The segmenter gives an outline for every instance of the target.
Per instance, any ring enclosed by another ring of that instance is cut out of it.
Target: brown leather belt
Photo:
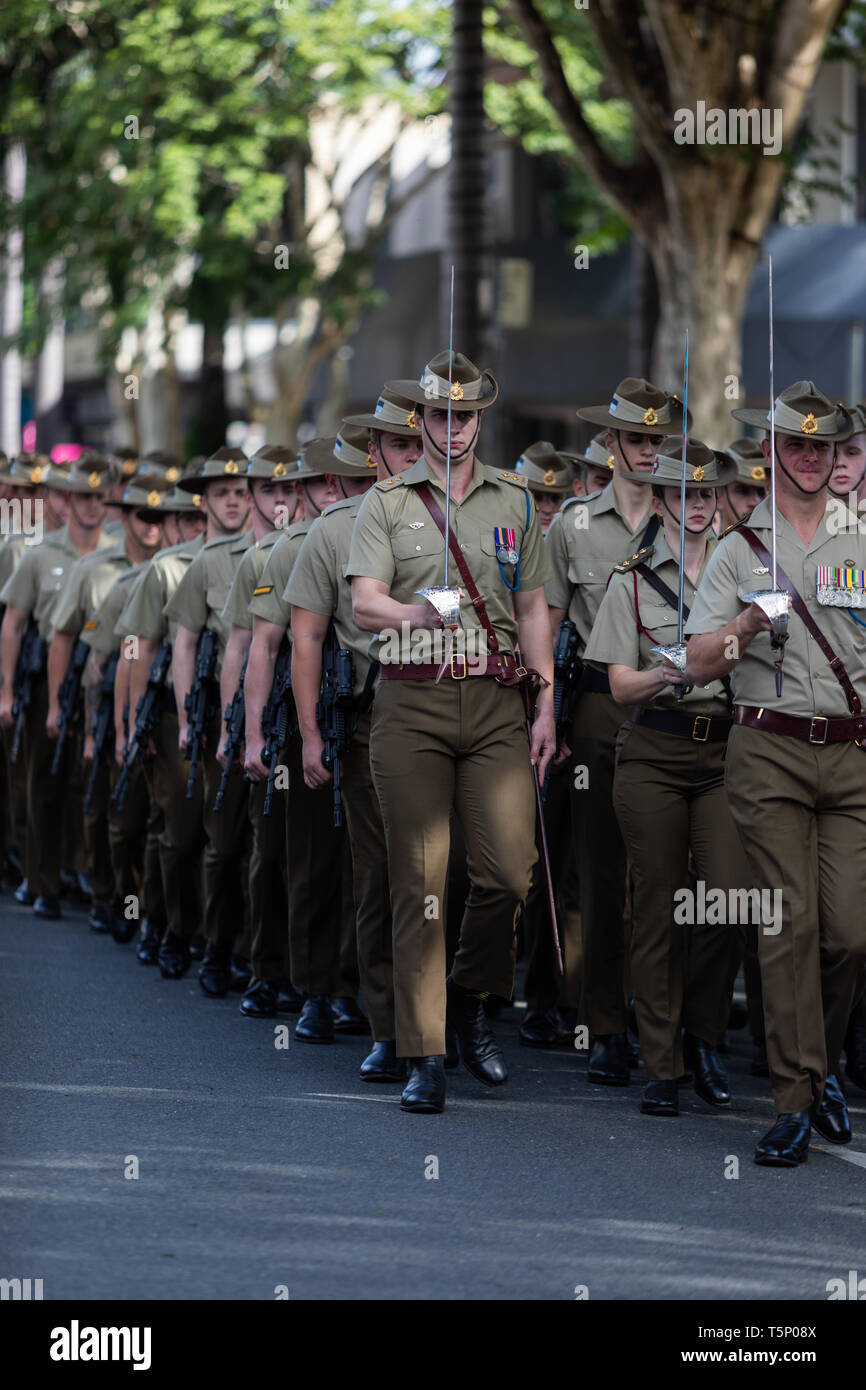
[[[653,710],[643,710],[634,723],[643,726],[700,742],[718,742],[727,740],[732,721],[726,716],[690,715],[673,711]]]
[[[784,735],[817,745],[847,741],[853,741],[858,744],[866,735],[866,715],[837,717],[828,717],[817,715],[811,718],[790,716],[766,709],[752,706],[736,705],[733,718],[738,724]]]
[[[464,653],[452,653],[442,677],[461,681],[467,676],[489,676],[508,681],[518,677],[523,671],[512,654],[488,654],[467,659]],[[380,675],[386,679],[418,680],[435,679],[440,671],[440,664],[417,664],[393,665],[382,663],[380,667]]]

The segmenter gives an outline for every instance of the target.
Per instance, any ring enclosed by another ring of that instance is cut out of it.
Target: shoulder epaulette
[[[205,543],[203,549],[210,549],[222,545],[232,544],[238,540],[237,535],[226,535],[212,538]]]
[[[602,490],[598,490],[590,494],[583,496],[573,495],[565,499],[560,506],[560,512],[563,512],[573,505],[584,504],[589,501],[594,500],[601,495]]]
[[[499,471],[499,478],[520,486],[525,490],[527,486],[526,478],[514,472],[506,471]]]
[[[376,482],[375,486],[381,490],[389,490],[394,487],[399,485],[403,485],[404,481],[402,474],[398,474]]]
[[[623,574],[628,572],[640,564],[645,562],[651,557],[655,548],[652,544],[641,549],[626,560],[621,563],[614,566],[614,572]]]
[[[741,526],[749,518],[742,518],[729,526],[719,534],[718,539],[720,540]]]

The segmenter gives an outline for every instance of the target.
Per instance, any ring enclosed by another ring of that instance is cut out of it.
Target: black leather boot
[[[845,1144],[850,1142],[852,1135],[845,1094],[839,1076],[831,1073],[826,1079],[821,1104],[812,1107],[811,1118],[812,1125],[827,1142],[838,1144]]]
[[[658,1116],[667,1116],[674,1117],[678,1115],[678,1089],[676,1080],[659,1080],[649,1082],[645,1088],[641,1102],[641,1113]]]
[[[687,1069],[693,1073],[693,1083],[695,1092],[701,1099],[714,1106],[725,1106],[731,1102],[731,1094],[727,1075],[714,1048],[703,1040],[685,1031],[683,1041],[683,1049],[684,1059]]]
[[[774,1124],[757,1145],[754,1162],[761,1166],[794,1167],[807,1161],[811,1134],[810,1111],[806,1109],[778,1115]]]
[[[305,1002],[295,1029],[295,1036],[300,1040],[311,1043],[331,1043],[334,1039],[334,1025],[329,996],[324,995],[309,995]]]
[[[607,1085],[624,1086],[629,1084],[629,1045],[626,1032],[607,1035],[597,1035],[592,1039],[587,1076],[590,1082]]]
[[[410,1059],[410,1069],[408,1082],[401,1096],[400,1108],[405,1111],[417,1113],[441,1113],[444,1109],[446,1092],[444,1062],[443,1056],[430,1056]]]
[[[461,987],[449,976],[446,981],[448,1014],[457,1033],[460,1045],[461,1059],[469,1072],[478,1080],[489,1086],[501,1085],[509,1078],[502,1051],[489,1026],[479,994]]]
[[[406,1058],[397,1058],[395,1041],[389,1040],[374,1043],[370,1052],[361,1064],[360,1079],[366,1082],[385,1083],[402,1082],[406,1081]]]

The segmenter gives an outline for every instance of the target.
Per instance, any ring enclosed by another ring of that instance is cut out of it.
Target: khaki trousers
[[[357,954],[361,985],[374,1041],[392,1041],[395,1036],[394,1010],[392,930],[385,834],[370,765],[370,736],[372,712],[367,710],[359,719],[352,743],[343,761],[344,810],[351,848]]]
[[[571,740],[575,768],[586,767],[585,786],[572,788],[571,797],[579,886],[583,955],[583,1012],[591,1034],[625,1033],[627,1026],[625,971],[626,967],[625,934],[623,919],[626,885],[626,854],[613,802],[617,736],[626,716],[607,693],[587,692],[578,700]]]
[[[47,678],[43,674],[34,680],[30,706],[25,716],[24,736],[19,758],[26,757],[27,777],[27,836],[26,857],[28,885],[34,895],[59,897],[63,846],[63,831],[67,801],[74,788],[73,769],[81,754],[80,731],[71,729],[65,743],[57,776],[50,775],[56,744],[48,738],[45,727],[48,708]],[[81,819],[80,802],[76,810]]]
[[[343,916],[344,839],[345,828],[334,828],[332,789],[330,785],[313,791],[304,784],[301,739],[296,733],[290,739],[282,758],[289,772],[289,793],[275,791],[275,797],[287,795],[286,823],[287,873],[289,909],[290,972],[292,982],[297,990],[313,995],[334,995],[338,986]]]
[[[288,903],[286,873],[286,798],[283,792],[275,789],[268,817],[263,812],[267,783],[250,784],[248,796],[248,811],[253,833],[249,872],[250,921],[251,933],[250,964],[254,978],[274,982],[286,979],[289,975]]]
[[[774,1098],[779,1114],[805,1109],[821,1099],[826,1075],[837,1071],[847,1022],[861,987],[866,960],[866,926],[862,910],[866,899],[866,754],[852,743],[818,745],[737,725],[730,735],[726,772],[727,795],[752,869],[752,883],[782,893],[782,926],[776,935],[758,927],[758,943],[769,1065]]]
[[[204,853],[205,932],[211,951],[222,957],[228,957],[247,929],[249,881],[249,858],[251,831],[247,809],[249,786],[239,768],[233,769],[228,781],[220,813],[215,813],[213,807],[223,770],[215,754],[224,735],[224,725],[218,715],[209,725],[197,775],[203,782],[203,813],[207,842]]]
[[[22,745],[17,764],[11,763],[11,753],[13,730],[2,729],[3,760],[6,771],[6,779],[4,791],[7,798],[6,811],[6,837],[3,848],[14,847],[25,865],[27,834],[27,798],[26,755]]]
[[[614,785],[614,804],[628,852],[633,886],[631,953],[631,978],[641,1049],[649,1080],[673,1080],[683,1073],[682,1028],[717,1048],[724,1040],[733,986],[743,949],[744,927],[738,922],[700,923],[688,924],[675,894],[689,885],[689,849],[707,894],[713,889],[728,889],[750,887],[750,872],[728,804],[724,785],[725,743],[705,743],[637,725],[623,730]]]
[[[445,909],[452,805],[457,809],[465,834],[470,887],[452,970],[456,984],[475,991],[489,991],[510,999],[513,988],[516,920],[528,893],[535,857],[535,803],[521,692],[501,686],[493,678],[473,677],[460,681],[381,681],[374,704],[371,737],[371,766],[383,818],[387,847],[393,927],[394,985],[397,1052],[400,1056],[442,1055],[445,1051]]]
[[[157,840],[163,892],[166,932],[188,942],[200,928],[203,918],[202,895],[202,858],[206,839],[203,824],[202,776],[197,777],[192,800],[186,801],[185,796],[189,766],[178,748],[178,721],[176,713],[164,712],[155,733],[156,756],[147,760],[146,767],[154,802],[163,816]]]

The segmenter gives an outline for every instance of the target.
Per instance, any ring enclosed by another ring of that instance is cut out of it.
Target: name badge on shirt
[[[866,608],[866,571],[847,565],[839,566],[819,565],[816,572],[816,592],[819,603],[826,606],[857,608]]]

